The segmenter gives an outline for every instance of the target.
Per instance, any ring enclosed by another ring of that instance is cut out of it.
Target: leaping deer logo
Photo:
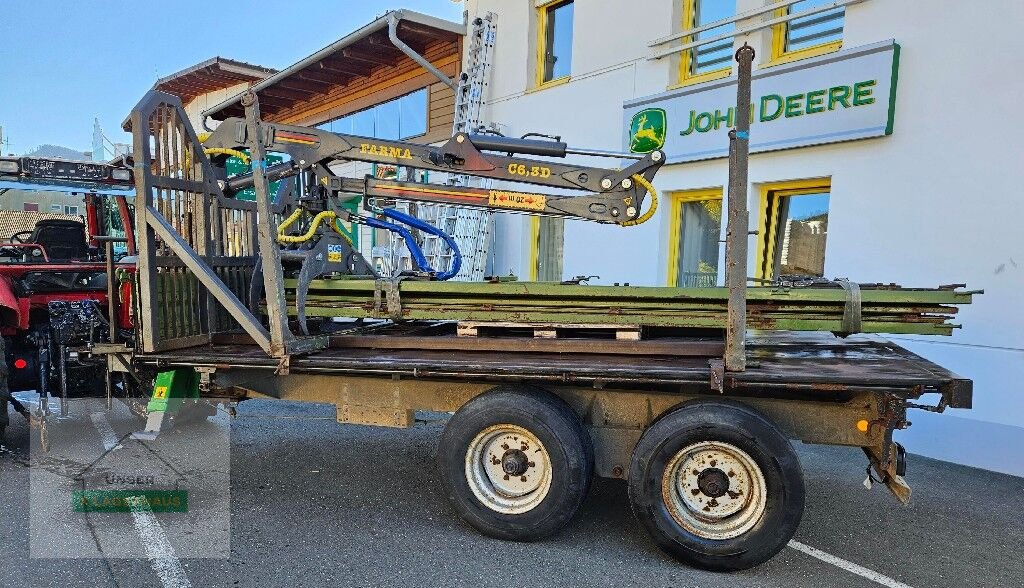
[[[634,136],[634,141],[642,139],[648,139],[654,142],[658,142],[660,139],[656,131],[653,126],[650,127],[646,126],[647,119],[647,115],[643,113],[640,117],[637,130]]]
[[[630,151],[644,153],[661,148],[664,143],[666,124],[665,111],[660,109],[647,109],[634,115],[631,125]]]

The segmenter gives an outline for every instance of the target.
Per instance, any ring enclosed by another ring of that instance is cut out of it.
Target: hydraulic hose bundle
[[[448,280],[458,274],[462,261],[462,254],[454,238],[438,228],[424,221],[393,209],[377,209],[378,214],[413,228],[436,236],[443,240],[453,252],[451,268],[444,271],[438,271],[431,267],[411,231],[402,225],[375,218],[350,215],[349,218],[352,222],[397,233],[402,237],[417,267],[422,271],[434,273],[437,280]],[[313,238],[322,222],[328,221],[332,229],[352,245],[351,239],[340,229],[338,214],[332,211],[322,211],[314,216],[306,232],[300,235],[288,235],[285,231],[303,215],[305,209],[297,209],[278,226],[277,241],[284,244],[296,244],[306,242]]]

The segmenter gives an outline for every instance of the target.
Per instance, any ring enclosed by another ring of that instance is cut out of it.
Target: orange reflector
[[[25,359],[19,358],[14,361],[14,367],[18,369],[24,369],[27,365],[27,363]]]
[[[869,430],[869,422],[866,420],[859,420],[856,425],[859,431],[865,433]]]

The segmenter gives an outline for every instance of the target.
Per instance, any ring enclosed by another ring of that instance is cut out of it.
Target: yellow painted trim
[[[531,93],[554,87],[563,85],[567,83],[571,80],[571,76],[563,76],[541,84],[526,90],[526,93]]]
[[[827,192],[831,193],[831,177],[825,177],[779,182],[767,183],[759,185],[759,195],[760,205],[756,255],[755,257],[757,264],[754,274],[756,278],[768,280],[772,279],[773,268],[771,262],[774,258],[777,234],[780,197],[794,196]],[[772,225],[767,224],[770,217]]]
[[[670,90],[688,86],[712,81],[724,78],[730,76],[732,72],[731,67],[700,74],[696,76],[682,78],[678,83],[673,85],[668,88]]]
[[[760,65],[761,68],[766,68],[831,53],[840,50],[843,44],[842,40],[832,41],[794,51],[786,51],[785,44],[788,22],[783,22],[772,26],[772,48],[771,59],[767,62]],[[775,18],[786,16],[790,7],[777,10],[774,14]],[[845,26],[845,10],[844,12],[844,28]]]
[[[732,65],[720,69],[698,74],[691,73],[690,68],[692,64],[691,55],[692,48],[681,51],[678,78],[678,82],[668,89],[674,89],[695,84],[707,82],[728,77],[732,72]],[[697,0],[683,0],[682,30],[687,30],[695,28]],[[694,35],[683,37],[682,43],[688,43],[694,41]]]
[[[667,278],[666,284],[670,287],[676,287],[678,278],[678,262],[681,232],[681,208],[683,203],[706,200],[723,200],[724,188],[716,187],[673,192],[669,194],[670,202],[670,220],[668,241],[669,245],[668,255]]]
[[[574,0],[552,0],[536,7],[536,17],[537,29],[535,63],[535,75],[533,89],[534,91],[563,84],[569,81],[570,76],[564,76],[547,81],[543,80],[545,63],[544,58],[546,47],[546,25],[548,12],[564,4],[571,4]]]
[[[537,281],[539,274],[538,268],[539,256],[539,245],[540,217],[534,215],[530,220],[530,240],[531,246],[529,260],[529,271],[528,273],[530,281]]]

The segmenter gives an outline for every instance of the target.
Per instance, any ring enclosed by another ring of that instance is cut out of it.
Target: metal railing
[[[656,51],[647,60],[658,60],[686,50],[727,40],[780,24],[864,2],[866,0],[835,0],[826,4],[796,13],[791,13],[734,29],[727,32],[701,39],[696,39]],[[782,0],[756,9],[737,14],[733,16],[679,32],[650,42],[649,47],[656,48],[672,42],[693,37],[702,32],[712,30],[731,23],[735,23],[788,7],[803,0]],[[805,21],[798,24],[803,27],[812,26],[818,22]],[[837,17],[833,15],[827,15],[831,21]]]

